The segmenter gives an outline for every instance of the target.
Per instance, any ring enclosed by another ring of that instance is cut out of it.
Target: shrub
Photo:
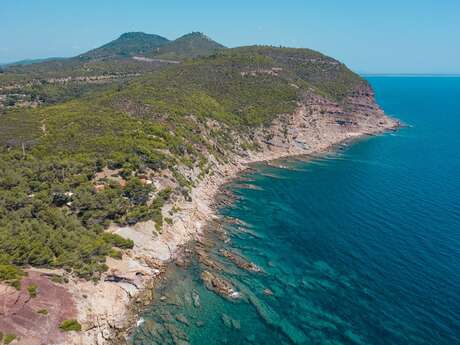
[[[70,319],[72,320],[65,320],[61,323],[59,327],[61,330],[62,331],[66,332],[71,331],[81,331],[81,327],[80,323],[76,320]]]
[[[54,274],[52,276],[51,274],[50,280],[55,283],[61,284],[69,282],[67,278],[60,275]]]
[[[119,235],[111,233],[104,233],[102,236],[104,241],[109,244],[115,247],[117,247],[123,249],[132,249],[134,245],[134,242],[130,239],[125,239]]]
[[[0,259],[0,281],[3,281],[19,290],[20,288],[20,282],[22,278],[25,274],[21,269],[10,264],[2,264]]]
[[[3,343],[6,345],[8,345],[14,341],[17,337],[16,335],[12,334],[5,334],[4,338],[3,339]]]
[[[30,297],[33,298],[37,297],[38,292],[38,288],[36,284],[32,284],[28,286],[27,289],[28,292]]]
[[[49,314],[47,313],[49,313],[47,309],[41,309],[37,311],[38,314],[45,315],[45,316]]]
[[[111,249],[110,254],[109,252],[109,256],[115,259],[121,260],[122,258],[122,252],[120,251],[115,249]]]

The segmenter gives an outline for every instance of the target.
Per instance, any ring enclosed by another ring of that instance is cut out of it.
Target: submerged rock
[[[199,308],[201,304],[200,303],[200,298],[199,294],[195,291],[193,291],[192,294],[193,303],[194,307]]]
[[[176,320],[181,323],[187,326],[190,326],[190,324],[188,320],[185,315],[181,314],[179,314],[176,316]]]
[[[200,328],[205,326],[206,323],[203,321],[199,320],[197,321],[196,322],[196,326]]]
[[[251,334],[245,337],[245,339],[249,342],[255,342],[256,340],[256,336],[253,334]]]
[[[241,328],[241,324],[239,320],[236,320],[232,318],[226,314],[222,314],[221,317],[222,320],[225,326],[231,329],[240,330]]]
[[[273,296],[273,293],[270,289],[266,288],[267,289],[263,289],[265,290],[263,291],[266,296]]]
[[[189,344],[187,334],[174,325],[170,323],[165,323],[165,327],[172,339],[174,344],[179,345],[187,345]]]
[[[190,306],[191,306],[193,302],[192,301],[192,297],[190,293],[185,293],[184,296],[185,305]]]

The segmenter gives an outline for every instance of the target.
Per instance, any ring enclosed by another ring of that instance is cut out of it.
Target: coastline
[[[204,181],[202,185],[196,187],[195,199],[201,197],[201,200],[206,200],[206,209],[200,209],[201,215],[200,220],[204,223],[208,223],[217,218],[217,210],[223,205],[217,203],[216,197],[221,193],[225,186],[239,178],[240,175],[249,169],[253,169],[249,165],[260,163],[279,167],[283,167],[276,162],[284,159],[297,157],[302,158],[313,159],[313,156],[320,156],[332,152],[336,152],[341,145],[352,145],[358,140],[396,130],[402,126],[399,122],[395,121],[392,126],[380,128],[374,132],[357,134],[353,134],[338,141],[325,146],[318,150],[308,150],[286,154],[279,152],[270,152],[257,155],[253,158],[235,163],[232,163],[222,167],[223,170],[230,174],[226,176],[221,176]],[[127,311],[126,315],[127,319],[127,323],[126,327],[117,330],[115,338],[110,341],[109,344],[116,345],[126,344],[127,339],[133,330],[143,321],[139,319],[140,313],[146,308],[155,297],[152,291],[155,287],[162,279],[166,279],[163,273],[151,279],[144,289],[140,290],[136,298],[137,304],[133,304]],[[177,246],[169,261],[173,261],[178,258],[186,245],[193,238],[189,238],[179,243],[171,244]],[[196,228],[195,237],[199,238],[203,234],[202,229],[205,227],[200,224]]]
[[[251,164],[274,161],[278,159],[295,156],[320,155],[335,149],[341,144],[396,129],[401,125],[398,120],[388,117],[375,102],[372,90],[368,89],[356,93],[351,100],[354,108],[351,113],[345,111],[336,103],[317,97],[306,98],[292,114],[281,116],[274,120],[268,128],[259,128],[253,135],[253,140],[258,144],[259,150],[232,152],[225,164],[214,159],[212,171],[199,180],[190,192],[191,200],[177,200],[163,208],[164,216],[172,209],[180,210],[172,216],[171,224],[164,224],[160,235],[154,235],[155,224],[151,221],[127,227],[112,226],[107,230],[134,241],[134,248],[125,252],[121,261],[108,258],[107,263],[109,269],[99,283],[95,284],[73,278],[70,288],[77,311],[77,317],[82,325],[82,332],[71,332],[66,344],[79,345],[94,344],[101,345],[126,343],[126,336],[137,322],[138,312],[154,298],[152,288],[157,280],[161,279],[167,263],[177,258],[181,247],[201,235],[206,224],[217,217],[214,206],[222,186],[232,181]],[[341,123],[345,117],[346,125]]]
[[[138,321],[138,315],[154,298],[154,285],[163,278],[167,263],[178,258],[183,247],[193,239],[199,240],[208,223],[217,218],[216,205],[223,186],[236,178],[252,164],[263,162],[276,165],[276,161],[283,158],[317,156],[336,150],[338,146],[369,136],[396,129],[401,125],[398,120],[386,116],[375,102],[372,90],[365,88],[354,93],[348,101],[351,108],[346,110],[338,104],[319,96],[307,95],[292,114],[282,114],[265,127],[260,127],[242,137],[230,131],[229,135],[235,135],[234,149],[226,150],[224,160],[209,156],[212,167],[203,177],[193,170],[187,174],[193,184],[189,198],[178,196],[162,207],[163,218],[170,218],[163,224],[159,234],[153,221],[142,222],[131,226],[120,226],[113,224],[106,230],[132,240],[134,248],[123,250],[122,259],[107,258],[106,263],[108,269],[97,283],[80,279],[67,272],[48,271],[32,268],[27,270],[47,283],[53,275],[58,274],[69,281],[64,284],[49,283],[53,286],[49,294],[63,290],[62,297],[52,301],[48,298],[46,306],[51,310],[67,310],[66,319],[76,319],[81,325],[81,332],[59,332],[57,326],[61,321],[57,319],[52,323],[46,325],[46,330],[33,329],[17,342],[25,345],[49,343],[63,345],[91,345],[126,344],[126,338]],[[163,171],[153,182],[157,190],[169,187],[171,171]],[[11,300],[18,300],[14,296],[28,297],[25,288],[20,293],[9,289],[6,293],[12,295]],[[254,149],[243,148],[244,141],[254,143]],[[34,303],[42,303],[42,294]],[[47,333],[53,334],[52,339],[48,339]]]

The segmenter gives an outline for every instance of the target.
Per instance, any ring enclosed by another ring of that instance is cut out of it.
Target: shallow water
[[[287,170],[261,165],[242,182],[229,186],[238,198],[232,206],[219,210],[226,219],[235,218],[245,223],[223,222],[231,242],[226,243],[219,232],[212,233],[209,255],[222,264],[223,270],[216,273],[232,282],[242,297],[236,302],[225,299],[206,289],[199,276],[205,268],[192,256],[186,268],[171,265],[167,280],[158,287],[156,301],[141,315],[145,321],[132,333],[131,342],[135,344],[344,344],[460,344],[460,78],[389,78],[369,77],[384,110],[411,125],[395,133],[363,140],[336,153],[307,162],[286,160]],[[229,249],[261,267],[264,273],[253,273],[241,269],[220,254],[219,248]]]

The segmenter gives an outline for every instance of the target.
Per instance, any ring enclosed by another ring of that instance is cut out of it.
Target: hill
[[[214,41],[202,33],[194,32],[193,33],[187,34],[162,46],[155,49],[147,55],[153,57],[165,59],[182,59],[210,55],[225,48],[224,46]]]
[[[131,57],[137,55],[142,55],[147,54],[164,45],[170,41],[167,38],[153,34],[148,34],[141,32],[129,32],[123,34],[118,38],[98,48],[89,51],[78,56],[80,59],[94,59],[120,57]]]

